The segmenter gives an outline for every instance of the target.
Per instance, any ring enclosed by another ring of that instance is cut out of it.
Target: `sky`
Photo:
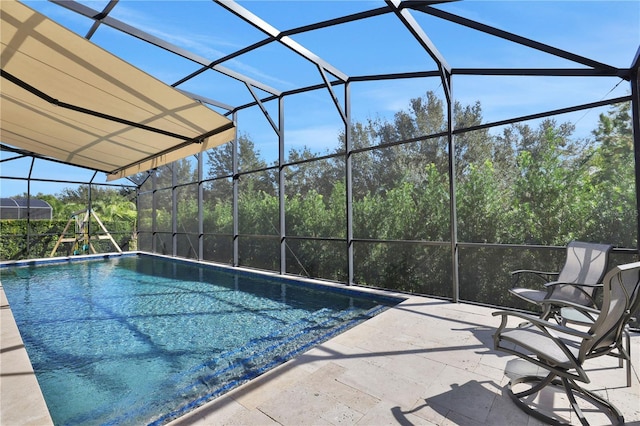
[[[438,5],[439,9],[595,60],[617,67],[629,67],[640,46],[640,0],[614,1],[508,1],[466,0]],[[293,40],[339,71],[350,77],[437,69],[436,64],[393,13],[378,17],[292,36]],[[109,15],[209,60],[215,60],[264,39],[265,35],[212,1],[135,1],[121,0]],[[629,83],[616,78],[506,77],[453,76],[452,87],[454,99],[465,106],[480,102],[485,122],[489,122],[626,95],[630,93]],[[579,68],[583,66],[412,10],[413,17],[452,68]],[[326,89],[285,98],[285,149],[308,147],[319,155],[338,146],[338,135],[344,125]],[[261,49],[224,62],[223,66],[282,92],[323,82],[322,75],[315,66],[280,44],[272,43]],[[351,84],[351,111],[353,120],[362,122],[377,118],[391,120],[396,112],[407,109],[410,100],[432,91],[442,97],[442,86],[439,77]],[[275,1],[251,0],[238,3],[280,32],[316,22],[384,6],[384,1],[344,0],[316,1]],[[164,82],[170,85],[199,68],[197,64],[175,56],[102,25],[92,37],[92,41]],[[212,71],[208,71],[178,87],[232,106],[242,105],[254,100],[245,85]],[[267,164],[277,160],[277,137],[261,112],[254,108],[238,114],[238,130],[253,139]],[[49,2],[24,1],[28,5],[84,37],[91,24],[89,20]],[[0,192],[3,198],[27,192],[26,184],[6,177],[28,175],[31,164],[29,159],[0,162]],[[33,177],[73,180],[91,180],[94,172],[37,161],[31,173]],[[576,125],[575,137],[589,137],[605,107],[560,116],[555,119]],[[33,182],[30,192],[56,193],[68,185]],[[107,0],[81,2],[96,10],[102,10]],[[278,117],[275,101],[265,104],[272,117]],[[93,182],[106,182],[104,174],[98,173]],[[340,104],[344,103],[343,91],[336,91]],[[0,159],[15,157],[2,151]],[[255,89],[260,97],[266,93]]]

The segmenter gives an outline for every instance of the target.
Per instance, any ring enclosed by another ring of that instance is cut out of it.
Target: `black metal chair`
[[[576,381],[589,384],[590,380],[582,364],[588,359],[604,355],[610,355],[613,351],[624,350],[621,344],[624,329],[632,314],[633,305],[637,306],[640,287],[640,262],[617,266],[607,273],[603,281],[603,305],[587,330],[572,328],[531,315],[505,311],[495,312],[493,316],[502,316],[502,321],[494,336],[494,349],[515,355],[547,371],[546,377],[526,376],[512,379],[507,387],[507,391],[519,407],[529,414],[551,424],[562,424],[556,419],[532,408],[523,398],[536,394],[546,387],[552,385],[563,387],[573,409],[584,425],[589,425],[574,396],[578,394],[595,405],[604,408],[611,419],[623,425],[624,419],[621,413],[613,405],[603,398],[579,386]],[[508,320],[512,317],[527,321],[529,325],[507,328]],[[513,387],[524,383],[535,383],[529,389],[515,393]],[[582,309],[582,305],[553,299],[552,303],[558,303],[578,309]]]
[[[549,272],[523,269],[511,272],[514,279],[512,288],[508,290],[514,295],[530,303],[536,304],[542,308],[541,319],[547,319],[559,313],[556,305],[544,301],[550,299],[567,301],[593,308],[597,307],[595,299],[596,290],[601,287],[602,279],[607,271],[609,254],[613,245],[574,241],[568,244],[566,248],[566,258],[564,266],[560,272]],[[520,278],[527,274],[531,274],[541,281],[545,286],[540,289],[533,289],[522,287],[517,287]]]

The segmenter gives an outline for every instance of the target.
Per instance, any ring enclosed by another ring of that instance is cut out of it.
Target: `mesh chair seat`
[[[546,361],[555,366],[569,370],[573,364],[573,360],[578,357],[579,349],[567,341],[567,348],[572,356],[572,358],[559,347],[550,340],[549,337],[539,330],[535,329],[535,326],[530,325],[527,327],[522,327],[503,332],[501,335],[501,339],[512,343],[528,352],[529,356],[536,357],[544,357]]]

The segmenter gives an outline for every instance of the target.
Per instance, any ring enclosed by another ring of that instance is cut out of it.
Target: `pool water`
[[[297,285],[286,279],[269,280],[257,274],[235,273],[207,266],[142,255],[37,266],[2,268],[2,283],[54,422],[61,425],[104,424],[163,424],[255,377],[387,308],[392,302],[386,299],[377,300],[349,291],[332,292],[319,290],[320,286]]]

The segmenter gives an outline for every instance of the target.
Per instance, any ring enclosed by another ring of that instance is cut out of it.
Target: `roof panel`
[[[3,141],[23,149],[73,164],[107,172],[116,178],[151,168],[226,142],[235,138],[235,129],[231,121],[179,92],[18,2],[2,1],[2,69],[4,77],[1,100]]]
[[[15,200],[11,198],[0,198],[0,206],[5,207],[17,207],[17,204]]]

